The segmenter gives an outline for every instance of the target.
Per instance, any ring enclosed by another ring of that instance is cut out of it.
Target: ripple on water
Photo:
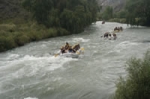
[[[97,22],[89,27],[85,32],[81,34],[59,37],[38,42],[29,44],[23,47],[21,47],[7,53],[0,54],[0,98],[5,99],[108,99],[115,91],[115,83],[119,77],[119,76],[123,76],[127,74],[125,70],[125,65],[126,59],[132,55],[138,54],[142,54],[148,47],[150,40],[143,41],[141,44],[142,39],[148,39],[149,34],[143,35],[145,32],[139,30],[128,28],[126,25],[117,23],[111,23],[107,22],[103,25],[101,25],[101,22]],[[68,58],[62,57],[54,57],[53,54],[50,55],[49,53],[54,53],[67,41],[70,43],[78,43],[82,44],[85,49],[84,57],[77,59]],[[118,39],[114,40],[105,40],[99,37],[104,33],[113,29],[116,26],[124,26],[124,31],[117,34]],[[148,34],[150,30],[146,30]],[[133,42],[135,41],[141,41],[139,42]]]
[[[35,97],[26,97],[28,98],[23,98],[26,99],[39,99]]]

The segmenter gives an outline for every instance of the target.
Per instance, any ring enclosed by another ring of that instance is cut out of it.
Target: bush
[[[16,29],[16,25],[14,24],[9,24],[11,23],[7,24],[0,24],[0,30],[3,30],[9,32],[14,32]]]
[[[60,36],[69,35],[69,33],[66,29],[60,28],[58,28],[57,31],[59,35]]]
[[[59,36],[68,35],[69,33],[66,29],[60,28],[51,27],[53,28],[47,28],[43,25],[41,25],[34,23],[26,23],[24,24],[16,24],[18,25],[12,24],[0,24],[0,52],[6,51],[13,48],[20,46],[22,46],[30,42],[34,41],[38,41],[40,40],[49,38]],[[12,30],[14,31],[11,31]]]
[[[25,44],[30,42],[30,38],[25,34],[21,33],[19,34],[15,37],[15,41],[18,46],[22,46],[25,45]]]
[[[54,37],[58,36],[57,31],[55,28],[49,28],[47,34],[48,32],[48,37]]]
[[[11,36],[7,37],[1,36],[0,39],[0,52],[5,51],[9,49],[11,49],[17,46],[16,45],[16,44],[13,37]]]
[[[120,80],[118,84],[117,83],[117,88],[114,99],[150,99],[150,51],[147,51],[147,52],[144,57],[143,59],[139,59],[133,58],[127,62],[127,67],[128,65],[127,69],[128,73],[129,73],[127,78],[126,80],[122,78],[120,78]]]
[[[122,23],[126,23],[126,19],[124,18],[115,18],[108,20],[111,22],[117,22]]]

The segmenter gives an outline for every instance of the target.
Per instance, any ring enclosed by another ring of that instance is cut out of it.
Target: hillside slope
[[[10,18],[20,17],[27,18],[28,13],[27,15],[27,13],[23,8],[21,4],[22,0],[0,0],[0,20],[4,20]],[[106,6],[112,6],[114,10],[115,11],[119,11],[125,6],[126,0],[98,0],[99,5],[100,5],[102,6],[102,10],[105,9]]]
[[[114,11],[119,11],[125,7],[126,1],[127,0],[98,0],[100,6],[101,5],[102,6],[102,10],[107,6],[109,6],[113,7]]]
[[[13,18],[20,17],[24,17],[27,13],[23,8],[21,4],[22,0],[0,0],[0,20],[3,20]]]

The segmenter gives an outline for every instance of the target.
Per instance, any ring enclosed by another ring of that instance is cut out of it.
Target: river
[[[138,27],[131,27],[124,24],[109,22],[103,24],[99,21],[85,29],[83,33],[66,36],[53,38],[31,43],[26,45],[0,54],[0,99],[112,99],[116,89],[116,84],[120,76],[124,77],[127,75],[126,68],[126,61],[132,57],[142,58],[144,54],[150,47],[150,28],[140,26]],[[80,43],[80,47],[84,47],[84,54],[78,58],[54,57],[54,53],[56,53],[61,46],[65,44],[65,42],[68,42],[73,45],[73,44]],[[117,40],[109,40],[100,37],[106,32],[111,31],[117,26],[122,26],[124,30],[121,32],[117,33]]]

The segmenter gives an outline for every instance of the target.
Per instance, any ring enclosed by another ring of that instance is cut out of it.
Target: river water
[[[99,21],[86,28],[84,32],[79,34],[67,36],[53,38],[41,41],[28,44],[22,47],[11,50],[0,54],[0,99],[112,99],[116,89],[116,84],[120,76],[126,77],[127,73],[125,69],[126,67],[126,61],[132,57],[136,57],[141,58],[146,52],[150,47],[150,28],[144,27],[130,27],[125,24],[115,23],[111,23],[107,22],[102,25],[100,21]],[[80,43],[80,47],[84,47],[84,54],[78,58],[54,57],[54,53],[56,53],[61,46],[65,44],[65,42],[68,42],[73,45],[73,44]],[[121,26],[125,29],[121,32],[117,33],[117,40],[109,40],[100,37],[106,32],[111,31],[117,26]]]

